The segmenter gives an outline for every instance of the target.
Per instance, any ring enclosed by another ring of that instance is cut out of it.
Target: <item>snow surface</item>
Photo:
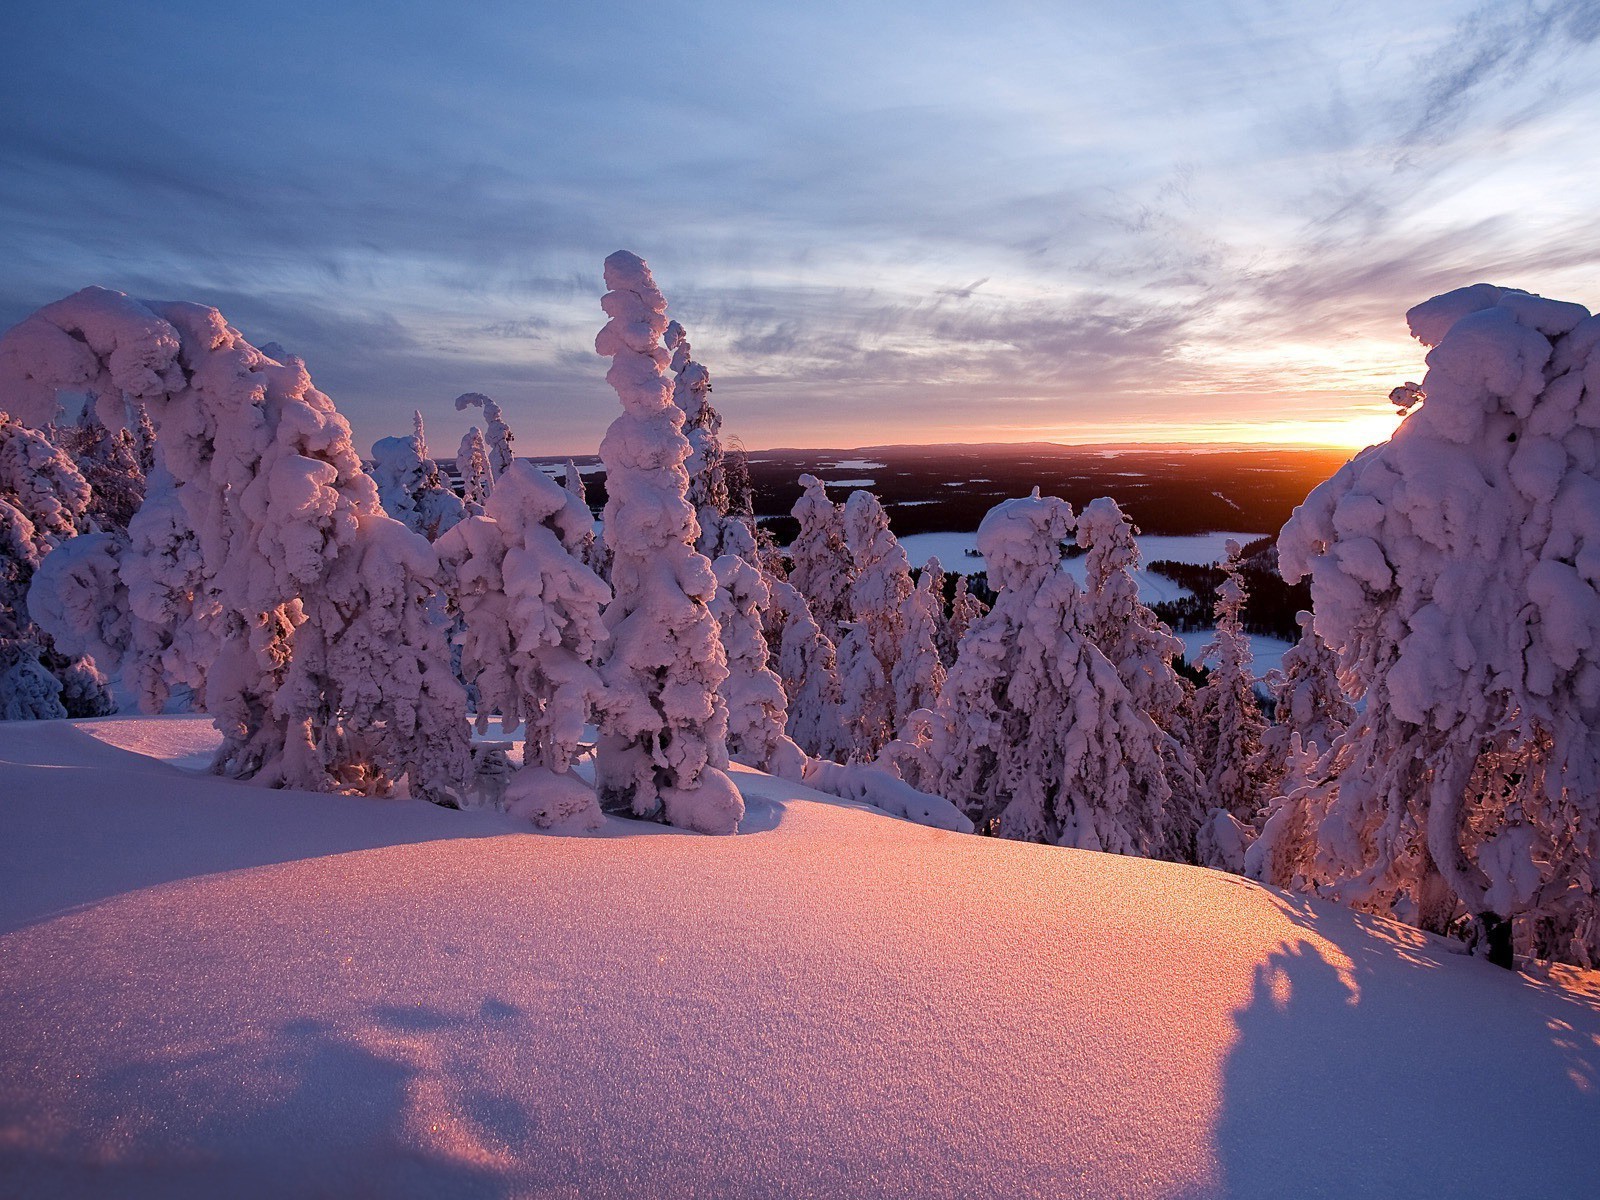
[[[735,772],[748,807],[744,835],[719,839],[609,818],[603,838],[539,836],[501,814],[452,812],[422,803],[271,791],[183,771],[118,746],[189,759],[204,745],[199,720],[145,719],[0,727],[0,1192],[29,1196],[1128,1196],[1571,1196],[1591,1194],[1600,1163],[1600,1003],[1457,955],[1424,934],[1198,868],[931,831],[755,773]]]

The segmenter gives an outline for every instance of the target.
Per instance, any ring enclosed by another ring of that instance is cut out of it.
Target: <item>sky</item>
[[[469,421],[450,402],[465,390],[495,395],[528,454],[592,453],[618,407],[594,350],[604,255],[623,247],[644,256],[712,378],[728,432],[752,448],[964,441],[1251,441],[1366,445],[1394,427],[1388,389],[1425,369],[1403,311],[1434,293],[1482,280],[1600,305],[1600,3],[1095,3],[370,4],[52,3],[9,10],[0,62],[0,326],[92,282],[143,297],[213,303],[251,340],[298,353],[366,445],[425,414],[436,454],[448,455]]]

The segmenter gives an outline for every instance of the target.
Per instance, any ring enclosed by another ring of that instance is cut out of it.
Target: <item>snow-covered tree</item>
[[[958,656],[960,643],[973,623],[982,617],[988,609],[980,599],[971,593],[967,575],[957,576],[948,619],[941,626],[940,649],[940,658],[947,668],[954,664]]]
[[[842,511],[827,496],[824,483],[807,473],[798,479],[803,491],[791,512],[800,527],[788,550],[793,566],[788,579],[805,597],[813,618],[830,641],[838,645],[844,634],[844,626],[851,618],[850,591],[855,572],[855,564],[845,536]]]
[[[414,433],[408,437],[386,437],[372,446],[372,474],[384,512],[432,542],[467,515],[463,502],[444,482],[435,461],[429,456],[421,412],[414,414]]]
[[[787,731],[807,754],[827,759],[843,759],[849,752],[849,743],[841,724],[842,690],[837,665],[836,647],[816,623],[803,594],[789,582],[768,578],[772,611],[779,615],[778,647],[775,659],[777,672],[782,680],[788,700]]]
[[[941,696],[929,748],[941,793],[966,811],[980,829],[1013,838],[1125,853],[1183,857],[1187,849],[1166,821],[1168,791],[1161,760],[1159,729],[1134,706],[1113,665],[1098,651],[1081,626],[1077,588],[1061,564],[1061,544],[1074,525],[1070,507],[1059,498],[1039,496],[1037,488],[1030,497],[1006,501],[989,512],[977,534],[998,597],[993,608],[970,629]]]
[[[1355,718],[1355,711],[1338,678],[1338,658],[1318,635],[1310,611],[1300,611],[1295,617],[1301,633],[1297,643],[1284,654],[1280,667],[1269,672],[1265,679],[1274,702],[1274,723],[1261,734],[1263,757],[1280,763],[1286,762],[1292,739],[1297,737],[1304,748],[1317,754],[1327,751]]]
[[[614,361],[606,376],[624,405],[600,446],[608,478],[603,537],[612,555],[611,581],[616,595],[604,616],[612,637],[600,670],[608,696],[601,729],[597,775],[603,805],[707,832],[734,832],[743,813],[742,799],[725,772],[727,715],[718,691],[728,671],[717,624],[708,606],[717,589],[711,564],[693,549],[698,532],[694,511],[687,501],[689,444],[682,432],[683,410],[673,403],[662,336],[666,329],[665,302],[642,258],[620,250],[605,260],[606,294],[601,304],[609,320],[596,339],[596,352]]]
[[[904,731],[909,714],[919,709],[934,708],[946,677],[946,671],[939,657],[937,639],[943,616],[942,574],[936,557],[925,566],[912,592],[902,603],[900,611],[900,633],[896,657],[889,676],[894,698],[896,731]]]
[[[523,767],[507,785],[508,805],[543,827],[598,824],[600,815],[593,791],[569,774],[586,725],[598,710],[605,694],[593,663],[608,634],[601,615],[611,590],[581,561],[581,552],[594,527],[588,508],[528,462],[517,462],[498,480],[483,515],[464,520],[438,541],[436,548],[452,581],[451,592],[463,619],[461,672],[478,691],[477,721],[482,733],[492,712],[501,714],[503,728],[524,722]]]
[[[480,407],[484,413],[490,468],[493,476],[496,480],[508,470],[515,458],[512,448],[514,436],[505,421],[500,407],[493,399],[481,393],[469,392],[458,396],[455,401],[455,409],[459,412],[471,407]]]
[[[481,515],[494,486],[494,476],[490,469],[487,447],[480,429],[474,424],[462,438],[456,460],[457,469],[463,483],[463,503],[466,515]]]
[[[583,481],[582,476],[573,459],[567,458],[564,468],[563,486],[568,493],[587,507],[587,490]]]
[[[781,678],[769,668],[767,644],[762,631],[762,614],[772,601],[762,571],[737,554],[720,557],[714,565],[718,586],[711,608],[720,625],[721,639],[727,658],[728,674],[720,689],[728,712],[728,748],[730,755],[749,766],[797,781],[802,777],[806,755],[787,733],[787,699]]]
[[[121,531],[126,529],[143,500],[146,486],[145,471],[141,465],[139,446],[133,432],[125,428],[112,431],[99,419],[95,404],[86,404],[76,425],[59,427],[53,440],[71,455],[90,490],[90,499],[85,518],[89,526],[102,531]]]
[[[88,485],[69,455],[51,442],[41,431],[26,427],[9,413],[0,410],[0,719],[37,719],[99,715],[111,707],[104,679],[94,662],[58,653],[49,634],[37,624],[30,610],[30,588],[43,561],[53,549],[74,539],[87,523],[92,496]],[[8,393],[0,380],[0,398]]]
[[[127,402],[144,402],[160,430],[159,451],[200,551],[204,588],[221,609],[206,666],[206,703],[224,737],[213,769],[275,785],[379,793],[407,781],[413,794],[453,802],[468,773],[464,699],[450,671],[447,647],[428,611],[440,568],[428,543],[382,515],[373,486],[350,442],[349,427],[295,358],[280,364],[251,345],[213,309],[193,304],[144,302],[92,287],[44,308],[0,337],[0,395],[14,396],[43,422],[56,418],[62,389],[95,395],[101,418],[121,421]]]
[[[1261,738],[1267,724],[1256,699],[1251,645],[1243,630],[1242,611],[1247,598],[1242,575],[1239,543],[1229,539],[1223,568],[1226,576],[1218,588],[1215,611],[1216,633],[1201,655],[1209,670],[1206,680],[1194,697],[1196,755],[1212,806],[1222,808],[1245,825],[1254,825],[1271,796],[1275,779],[1265,772],[1269,769],[1261,754]]]
[[[900,712],[894,678],[905,635],[903,607],[914,592],[909,560],[890,529],[886,510],[871,492],[853,491],[843,509],[844,542],[856,568],[849,585],[850,628],[839,648],[839,662],[845,700],[844,720],[853,742],[853,757],[869,761],[894,735]],[[920,690],[914,669],[905,679],[907,697]],[[925,623],[919,627],[931,649],[933,628]]]
[[[1412,410],[1391,439],[1356,456],[1297,510],[1279,539],[1280,563],[1288,581],[1310,576],[1317,633],[1339,657],[1341,676],[1366,702],[1329,757],[1326,784],[1300,814],[1284,814],[1302,833],[1275,838],[1276,862],[1262,865],[1269,878],[1322,887],[1349,902],[1439,928],[1463,912],[1496,961],[1511,963],[1510,922],[1517,919],[1528,949],[1579,962],[1600,962],[1600,497],[1600,352],[1600,321],[1581,306],[1478,284],[1425,302],[1407,313],[1412,333],[1431,350],[1424,382],[1396,390],[1396,402]]]
[[[673,400],[685,413],[684,433],[692,449],[685,466],[689,475],[688,502],[695,508],[700,531],[696,549],[713,561],[728,553],[748,557],[754,549],[753,520],[734,514],[727,472],[727,461],[721,437],[723,418],[709,400],[712,387],[708,369],[692,357],[692,349],[682,324],[671,320],[662,336],[674,375]]]
[[[134,402],[132,406],[133,414],[132,428],[141,476],[148,479],[156,467],[156,440],[157,434],[146,407],[142,402]]]
[[[1081,600],[1084,626],[1091,640],[1114,666],[1134,705],[1150,717],[1162,733],[1161,752],[1171,796],[1168,806],[1170,824],[1189,836],[1197,829],[1208,806],[1206,781],[1187,743],[1190,736],[1184,712],[1191,699],[1191,689],[1173,667],[1174,660],[1183,655],[1184,645],[1139,597],[1135,575],[1140,559],[1133,525],[1113,499],[1104,497],[1091,501],[1077,517],[1076,544],[1085,550],[1085,584]]]

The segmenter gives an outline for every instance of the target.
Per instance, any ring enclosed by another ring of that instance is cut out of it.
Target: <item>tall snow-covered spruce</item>
[[[429,544],[385,516],[350,439],[349,427],[295,357],[279,363],[250,344],[214,309],[192,304],[143,302],[92,287],[40,310],[0,338],[0,395],[17,398],[41,423],[56,418],[63,389],[93,394],[102,420],[121,425],[130,404],[146,404],[160,431],[158,450],[199,551],[201,598],[218,606],[206,671],[206,705],[224,736],[213,769],[273,785],[373,793],[389,792],[404,778],[415,795],[452,803],[468,774],[464,697],[451,672],[443,633],[427,613],[440,568]],[[160,542],[134,537],[134,549]]]
[[[607,375],[624,408],[608,430],[599,450],[608,475],[603,537],[612,555],[611,580],[615,595],[604,616],[612,637],[599,670],[607,690],[596,775],[603,805],[705,832],[734,833],[743,814],[743,800],[727,775],[727,714],[718,690],[728,673],[717,622],[709,607],[718,586],[709,561],[694,549],[699,530],[687,495],[690,446],[682,431],[684,411],[673,403],[668,354],[661,341],[667,326],[665,301],[643,259],[621,250],[605,259],[603,308],[609,320],[596,338],[596,352],[613,360]]]
[[[460,412],[472,407],[480,407],[484,412],[490,472],[495,480],[508,471],[515,457],[512,448],[514,436],[504,418],[501,408],[493,399],[482,393],[470,392],[459,395],[454,402],[456,410]]]
[[[1243,869],[1245,849],[1270,798],[1282,766],[1263,758],[1260,742],[1267,723],[1255,699],[1251,647],[1243,628],[1242,613],[1246,599],[1239,543],[1229,539],[1224,567],[1225,577],[1218,588],[1215,608],[1216,634],[1203,653],[1210,666],[1206,682],[1193,697],[1196,754],[1212,808],[1202,832],[1202,865],[1238,871]]]
[[[994,607],[970,628],[944,686],[928,750],[938,791],[965,810],[978,827],[1009,838],[1131,854],[1186,858],[1183,829],[1171,825],[1167,809],[1170,792],[1163,768],[1160,730],[1134,705],[1115,668],[1088,638],[1075,584],[1061,564],[1062,542],[1074,525],[1067,502],[1035,492],[1029,497],[1006,501],[986,514],[977,535],[997,597]]]
[[[611,591],[580,559],[594,528],[588,507],[528,462],[516,462],[497,482],[482,516],[468,517],[438,541],[437,549],[453,583],[452,592],[463,619],[462,666],[464,677],[478,688],[478,728],[485,729],[490,713],[501,713],[503,728],[525,722],[523,768],[511,779],[506,795],[507,807],[543,827],[596,827],[602,819],[592,790],[569,773],[585,728],[602,703],[605,693],[592,663],[608,635],[600,613]]]
[[[1333,747],[1325,791],[1301,823],[1307,845],[1280,858],[1302,878],[1356,904],[1440,929],[1461,913],[1493,961],[1511,964],[1513,925],[1524,949],[1581,963],[1600,963],[1600,353],[1600,319],[1580,307],[1484,283],[1432,298],[1406,314],[1411,332],[1431,349],[1423,383],[1395,389],[1396,404],[1413,409],[1388,442],[1366,449],[1310,495],[1279,536],[1280,561],[1285,579],[1311,578],[1317,634],[1339,655],[1343,678],[1364,691],[1365,707]]]

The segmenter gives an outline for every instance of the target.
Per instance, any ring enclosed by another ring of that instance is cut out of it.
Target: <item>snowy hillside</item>
[[[1462,957],[1424,934],[1198,868],[931,831],[742,770],[746,836],[713,839],[611,818],[599,839],[543,837],[505,816],[447,811],[425,803],[271,791],[183,771],[216,739],[204,717],[0,725],[0,1194],[24,1196],[1186,1196],[1572,1196],[1591,1193],[1600,1167],[1600,1009],[1591,999]]]

